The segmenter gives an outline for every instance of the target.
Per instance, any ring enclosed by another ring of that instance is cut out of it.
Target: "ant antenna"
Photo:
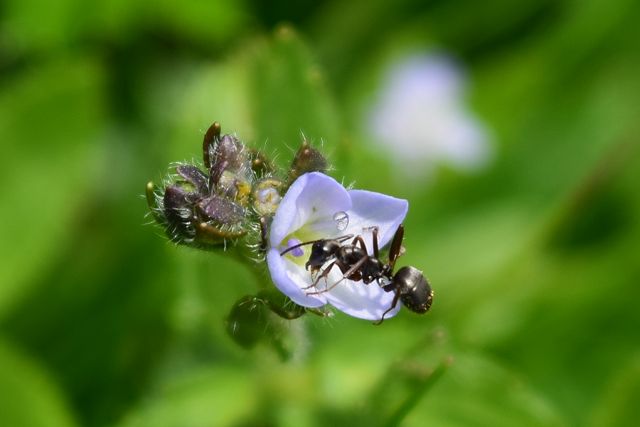
[[[303,242],[290,247],[280,253],[281,256],[285,255],[285,254],[298,248],[307,245],[312,244],[323,241],[330,240],[335,240],[341,243],[353,237],[353,233],[348,235],[342,236],[335,239],[319,239],[311,241]]]

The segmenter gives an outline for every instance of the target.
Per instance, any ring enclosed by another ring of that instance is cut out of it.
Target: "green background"
[[[632,1],[467,1],[245,1],[5,0],[0,7],[0,206],[0,426],[102,426],[135,427],[390,425],[425,426],[634,426],[640,418],[640,143],[640,5]],[[214,119],[247,143],[274,155],[285,165],[300,140],[300,131],[323,146],[334,166],[333,176],[361,187],[410,200],[403,262],[424,269],[437,294],[431,313],[422,317],[406,311],[379,327],[338,313],[331,320],[309,315],[286,324],[283,338],[291,352],[286,359],[267,342],[248,352],[226,335],[224,320],[238,298],[258,291],[252,272],[223,253],[200,252],[170,245],[149,222],[143,191],[148,179],[160,180],[171,161],[198,159],[203,132]],[[406,51],[435,48],[451,53],[464,65],[469,79],[471,109],[493,130],[495,160],[481,173],[464,174],[441,165],[429,180],[402,178],[362,132],[359,122],[384,65]]]

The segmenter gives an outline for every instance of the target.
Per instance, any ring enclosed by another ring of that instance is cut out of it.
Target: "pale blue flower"
[[[312,249],[310,244],[282,255],[282,251],[298,243],[321,239],[333,238],[350,234],[363,236],[370,254],[372,251],[372,238],[371,227],[378,226],[380,248],[389,243],[398,227],[405,218],[408,208],[408,201],[377,193],[361,190],[348,190],[329,176],[315,172],[302,175],[293,183],[281,201],[271,224],[267,260],[272,279],[278,289],[299,305],[306,307],[319,307],[329,304],[351,316],[371,320],[379,320],[384,312],[390,307],[394,296],[394,292],[386,292],[375,282],[366,285],[362,282],[343,280],[336,287],[330,288],[343,277],[338,266],[334,267],[326,280],[320,280],[316,287],[309,287],[313,282],[312,274],[304,268]],[[385,318],[395,315],[400,307],[399,303]]]
[[[419,175],[428,171],[437,163],[446,163],[456,168],[466,170],[478,169],[487,164],[491,156],[491,148],[489,133],[484,125],[471,111],[465,99],[466,79],[462,69],[448,57],[441,55],[410,55],[392,65],[380,89],[379,98],[368,117],[367,126],[376,142],[387,149],[397,164],[402,165],[399,172],[411,175]]]

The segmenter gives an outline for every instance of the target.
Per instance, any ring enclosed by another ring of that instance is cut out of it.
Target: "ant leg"
[[[330,272],[332,268],[336,265],[337,261],[334,261],[325,268],[320,275],[316,278],[312,284],[306,287],[302,288],[304,290],[314,287],[316,287],[319,282],[322,278],[326,278]]]
[[[404,233],[404,228],[402,224],[400,224],[394,235],[390,249],[389,254],[389,262],[392,272],[396,262],[401,252]]]
[[[399,300],[400,295],[400,291],[397,291],[392,302],[391,306],[383,313],[381,318],[379,321],[375,322],[374,321],[374,325],[380,325],[384,320],[385,315],[395,308],[396,307]]]
[[[386,292],[390,292],[396,289],[396,287],[394,283],[393,282],[386,285],[382,286],[382,289]]]
[[[372,233],[373,249],[374,256],[375,258],[379,258],[379,243],[378,239],[379,227],[377,226],[372,226],[370,227],[364,228],[363,231],[371,231]]]
[[[366,245],[362,236],[358,235],[353,240],[351,244],[353,246],[357,245],[355,244],[360,244],[361,248],[363,249],[365,253],[368,253]]]
[[[379,230],[377,226],[373,228],[372,233],[373,249],[375,258],[379,258],[379,249],[378,234]]]
[[[313,295],[323,293],[329,291],[335,287],[344,280],[346,279],[358,270],[365,263],[368,258],[364,257],[357,262],[347,271],[343,273],[343,277],[338,281],[329,287],[320,291],[306,294],[308,295]],[[334,264],[338,262],[339,261],[335,261]]]

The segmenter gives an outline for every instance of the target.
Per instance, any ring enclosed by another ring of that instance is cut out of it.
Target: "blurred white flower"
[[[368,127],[375,141],[392,155],[396,162],[402,166],[401,171],[411,175],[419,175],[425,171],[430,171],[435,164],[441,162],[446,163],[455,168],[465,170],[474,170],[486,165],[491,156],[491,148],[487,131],[484,125],[474,117],[465,104],[465,80],[462,72],[451,59],[443,56],[432,55],[410,56],[392,66],[385,79],[379,93],[378,101],[367,117]]]

